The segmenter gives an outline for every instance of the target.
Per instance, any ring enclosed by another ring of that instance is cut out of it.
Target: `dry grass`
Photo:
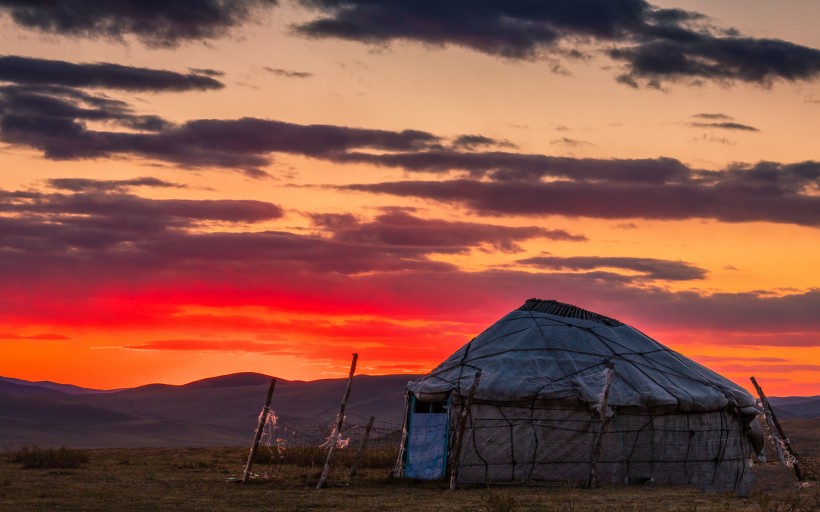
[[[347,474],[350,453],[344,450],[337,452],[337,462],[326,489],[314,491],[324,460],[319,454],[292,451],[283,458],[261,456],[254,468],[255,478],[247,484],[235,483],[244,469],[247,448],[120,449],[87,450],[88,462],[77,469],[23,469],[20,464],[0,457],[0,510],[20,512],[37,511],[215,511],[279,510],[284,511],[399,511],[403,512],[462,511],[510,512],[531,510],[569,512],[651,512],[815,512],[820,509],[820,487],[795,487],[793,478],[775,462],[755,467],[761,483],[748,499],[718,494],[703,494],[690,487],[641,486],[633,487],[612,486],[591,490],[566,486],[473,488],[451,492],[442,484],[387,479],[391,459],[385,454],[376,455],[351,479]],[[815,421],[802,425],[789,425],[787,429],[808,473],[816,477],[820,469],[820,422]]]

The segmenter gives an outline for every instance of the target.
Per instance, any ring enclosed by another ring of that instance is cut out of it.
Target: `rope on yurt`
[[[628,460],[627,459],[624,441],[623,434],[620,427],[619,416],[617,413],[617,408],[612,406],[613,416],[613,420],[617,434],[618,434],[620,451],[624,461]]]

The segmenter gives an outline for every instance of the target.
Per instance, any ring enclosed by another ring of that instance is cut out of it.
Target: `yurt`
[[[553,300],[529,299],[457,351],[426,376],[407,384],[407,414],[395,474],[406,478],[437,479],[449,476],[458,484],[569,482],[582,485],[610,483],[639,484],[693,484],[704,490],[746,493],[752,481],[750,470],[753,457],[762,449],[763,436],[755,418],[759,411],[754,398],[737,384],[655,341],[639,331],[612,318]]]

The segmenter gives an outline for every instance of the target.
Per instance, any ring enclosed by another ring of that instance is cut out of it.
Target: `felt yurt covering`
[[[693,484],[704,490],[746,492],[751,482],[751,456],[761,448],[762,436],[755,418],[759,411],[752,396],[732,381],[668,348],[635,329],[616,320],[574,306],[551,300],[529,299],[456,352],[427,375],[408,384],[405,429],[395,474],[409,478],[440,479],[456,471],[458,484],[566,482]],[[478,370],[482,373],[466,415],[459,454],[453,454],[457,420]],[[600,413],[606,387],[606,405]]]

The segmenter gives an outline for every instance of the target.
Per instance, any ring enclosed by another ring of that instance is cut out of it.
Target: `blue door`
[[[447,462],[449,435],[449,402],[421,402],[411,393],[410,400],[407,442],[404,477],[428,480],[442,479],[445,475]]]

